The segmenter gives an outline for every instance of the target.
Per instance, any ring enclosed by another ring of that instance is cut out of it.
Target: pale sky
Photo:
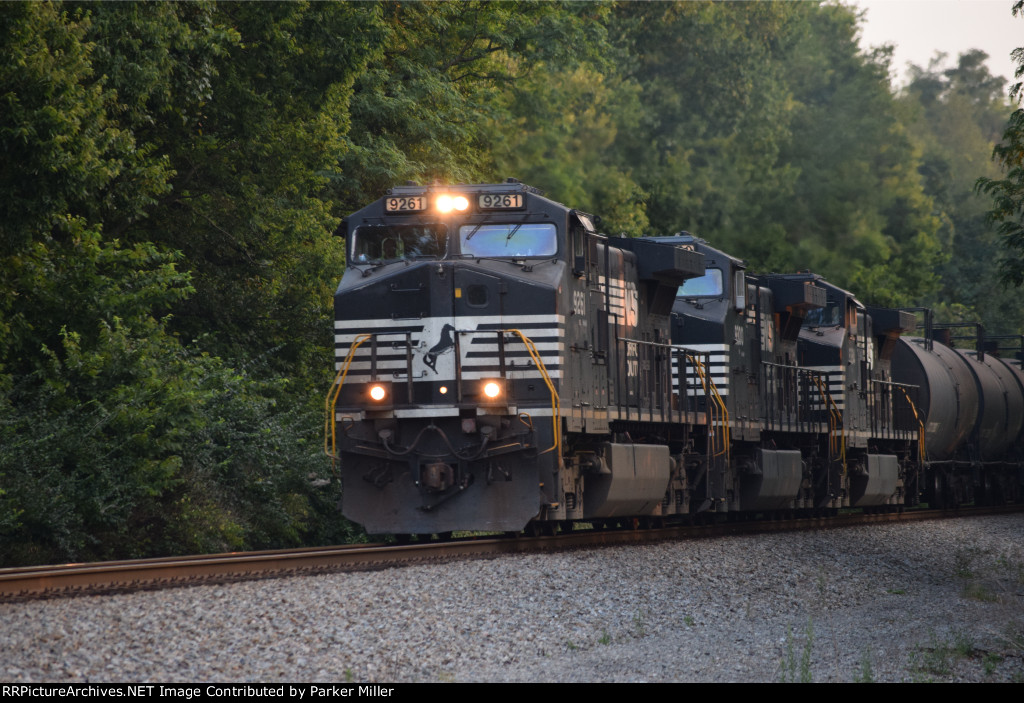
[[[1014,0],[844,0],[844,4],[866,9],[866,18],[862,25],[861,46],[865,48],[887,44],[895,45],[892,67],[896,85],[904,84],[909,62],[925,67],[938,50],[950,55],[942,67],[954,66],[958,55],[975,47],[989,54],[988,68],[992,74],[1004,76],[1009,84],[1013,81],[1015,65],[1008,54],[1015,48],[1024,46],[1024,17],[1014,17],[1011,12]]]

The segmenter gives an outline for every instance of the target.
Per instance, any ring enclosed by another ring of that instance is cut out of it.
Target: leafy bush
[[[304,408],[288,393],[287,380],[259,381],[213,357],[181,347],[154,323],[145,337],[119,323],[102,323],[94,345],[84,346],[81,334],[63,331],[61,350],[48,353],[50,366],[14,383],[10,376],[0,406],[0,476],[4,477],[4,493],[0,498],[0,564],[90,560],[288,546],[346,540],[350,535],[334,507],[339,497],[338,484],[322,474],[327,466],[319,449],[317,409],[313,403]]]

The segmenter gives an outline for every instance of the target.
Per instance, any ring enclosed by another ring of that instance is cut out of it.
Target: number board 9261
[[[385,198],[385,211],[389,213],[419,212],[427,209],[427,199],[423,196],[394,196]]]
[[[506,193],[504,194],[479,194],[478,199],[478,206],[480,210],[521,209],[524,205],[524,196],[520,193]]]

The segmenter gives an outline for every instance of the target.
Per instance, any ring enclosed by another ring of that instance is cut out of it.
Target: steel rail
[[[870,514],[842,514],[830,517],[805,517],[752,521],[731,521],[702,525],[678,525],[648,529],[636,529],[636,523],[628,520],[626,528],[581,530],[540,537],[465,538],[460,540],[399,545],[368,544],[133,560],[39,566],[0,569],[0,602],[131,591],[343,571],[368,571],[400,566],[521,553],[534,553],[608,546],[638,545],[677,540],[779,532],[838,528],[881,523],[893,523],[999,514],[1024,511],[1024,504],[994,507],[924,510]]]

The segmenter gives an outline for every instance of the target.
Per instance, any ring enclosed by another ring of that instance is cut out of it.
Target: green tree
[[[84,39],[91,25],[85,12],[69,11],[48,3],[9,4],[0,6],[0,79],[6,108],[0,121],[0,141],[8,157],[0,167],[0,264],[5,274],[0,282],[0,357],[6,373],[29,374],[45,365],[37,350],[60,348],[62,328],[93,338],[97,322],[119,319],[129,324],[150,319],[152,311],[180,302],[189,292],[189,279],[176,272],[177,255],[146,244],[126,244],[103,235],[103,212],[115,202],[138,213],[165,191],[169,172],[161,161],[138,162],[136,139],[110,115],[117,112],[117,97],[91,69],[92,48]],[[125,172],[145,173],[145,177],[124,187]]]
[[[927,69],[912,66],[911,79],[902,96],[909,132],[922,153],[920,169],[926,188],[942,218],[942,238],[954,255],[938,269],[942,286],[933,298],[922,301],[934,306],[943,321],[982,321],[988,330],[1006,333],[1020,328],[1024,319],[1014,300],[1015,294],[991,275],[1000,257],[1000,243],[994,230],[986,221],[987,200],[975,191],[974,184],[979,175],[997,179],[1000,169],[991,160],[991,154],[1011,110],[1004,95],[1005,80],[990,75],[984,65],[987,54],[974,50],[961,55],[954,67],[942,68],[945,55],[936,56]]]
[[[938,237],[940,223],[918,173],[919,155],[901,120],[899,109],[888,83],[889,54],[885,49],[866,54],[859,49],[857,16],[848,8],[832,5],[804,6],[805,22],[785,69],[785,80],[793,94],[789,132],[779,151],[779,162],[795,175],[790,192],[776,190],[772,204],[765,207],[767,236],[755,239],[753,261],[771,269],[809,268],[875,304],[914,304],[938,285],[934,269],[946,256]]]
[[[614,153],[622,172],[628,173],[646,195],[646,213],[654,233],[672,233],[684,228],[727,247],[739,245],[745,233],[763,219],[760,209],[768,194],[791,183],[792,175],[778,163],[778,149],[787,132],[788,94],[780,82],[782,76],[778,59],[792,40],[792,23],[798,20],[802,8],[779,3],[625,3],[616,8],[614,39],[621,52],[622,87],[639,86],[639,108],[628,110],[629,119],[618,132]]]
[[[612,71],[602,73],[601,68],[591,63],[570,68],[535,73],[519,82],[508,93],[508,114],[514,117],[495,121],[492,130],[496,137],[493,149],[497,173],[512,175],[542,190],[557,200],[601,216],[605,232],[638,236],[650,232],[645,203],[647,195],[634,180],[631,171],[611,156],[622,133],[639,128],[640,109],[637,86]]]
[[[2,206],[0,276],[0,386],[3,441],[0,445],[0,473],[4,479],[7,515],[0,522],[23,539],[4,534],[7,549],[26,544],[50,544],[42,552],[71,556],[82,543],[83,514],[97,512],[75,497],[70,508],[61,498],[98,490],[95,475],[79,476],[74,489],[61,479],[97,448],[55,439],[69,427],[65,420],[88,415],[90,404],[108,405],[112,398],[93,398],[81,383],[69,384],[69,370],[83,354],[113,354],[143,341],[169,339],[153,312],[179,302],[190,290],[188,278],[175,270],[176,255],[142,243],[131,245],[103,238],[102,212],[114,203],[140,211],[164,190],[165,165],[136,160],[136,141],[110,114],[116,112],[116,97],[92,71],[91,56],[94,47],[84,39],[91,26],[86,12],[46,3],[0,5],[0,89],[6,108],[0,121],[0,145],[9,157],[0,167],[0,189]],[[154,473],[141,466],[135,483],[121,483],[121,492],[161,490],[167,478],[165,465]],[[131,169],[141,176],[130,191],[117,188],[118,180]],[[58,529],[36,540],[66,515],[79,529]],[[33,471],[48,473],[54,482],[37,482]],[[37,462],[39,446],[51,451],[48,461]],[[80,381],[97,380],[95,372]]]
[[[992,208],[988,214],[988,221],[995,225],[1006,249],[1006,256],[1001,263],[1001,271],[1005,281],[1017,287],[1024,285],[1024,109],[1018,106],[1024,94],[1024,47],[1013,50],[1013,57],[1017,64],[1015,72],[1016,83],[1011,87],[1010,95],[1017,108],[1011,114],[1002,136],[1002,141],[994,148],[993,157],[1003,170],[1003,178],[980,177],[977,182],[978,190],[992,197]],[[1015,17],[1024,16],[1024,0],[1018,0],[1013,6],[1012,12]]]
[[[287,374],[297,383],[311,388],[321,383],[329,362],[325,341],[329,335],[331,289],[343,266],[342,248],[329,236],[337,223],[328,187],[334,168],[348,148],[349,104],[354,81],[382,39],[379,8],[362,3],[253,3],[95,4],[87,7],[96,18],[88,37],[105,50],[96,53],[95,69],[119,95],[121,118],[141,142],[150,159],[166,163],[173,173],[162,196],[148,207],[143,218],[125,218],[120,207],[114,216],[113,230],[130,241],[150,241],[183,254],[183,266],[191,273],[195,293],[174,307],[173,330],[211,352],[238,361],[262,359],[270,372]]]
[[[206,4],[86,5],[0,4],[0,91],[6,107],[0,116],[0,149],[13,157],[0,164],[0,272],[0,563],[107,558],[338,540],[346,525],[333,515],[338,487],[317,476],[325,467],[314,438],[319,424],[310,400],[253,355],[226,363],[173,335],[167,312],[184,310],[200,284],[211,288],[202,268],[173,247],[193,243],[171,214],[214,189],[183,192],[209,175],[212,163],[182,158],[177,130],[212,149],[201,133],[217,76],[241,34],[217,19],[216,7]],[[320,127],[321,115],[303,129],[344,130],[340,122]],[[257,163],[250,170],[270,171],[289,162]],[[182,166],[192,163],[197,173],[183,175]]]
[[[609,8],[599,3],[549,2],[473,2],[452,3],[383,3],[375,7],[384,28],[383,51],[372,58],[356,81],[351,106],[351,148],[343,157],[334,183],[342,209],[352,211],[379,197],[387,188],[408,180],[454,182],[489,181],[507,174],[495,173],[506,164],[493,161],[492,145],[506,137],[517,113],[509,100],[526,95],[525,86],[536,86],[549,71],[599,53],[605,39],[602,20]]]
[[[575,88],[590,109],[569,110],[565,137],[556,130],[529,132],[523,150],[554,162],[556,178],[586,180],[585,171],[616,187],[626,231],[638,230],[646,216],[649,232],[668,233],[686,229],[749,261],[758,270],[811,269],[879,304],[914,303],[938,286],[934,269],[946,256],[938,236],[940,223],[918,173],[919,157],[888,83],[888,52],[863,53],[858,44],[858,16],[847,7],[821,3],[639,3],[618,5],[610,29],[615,48],[612,69],[601,68],[601,81],[589,76],[587,89]],[[546,88],[556,99],[571,94],[573,82],[559,77]],[[589,152],[574,145],[573,140],[597,147]]]

